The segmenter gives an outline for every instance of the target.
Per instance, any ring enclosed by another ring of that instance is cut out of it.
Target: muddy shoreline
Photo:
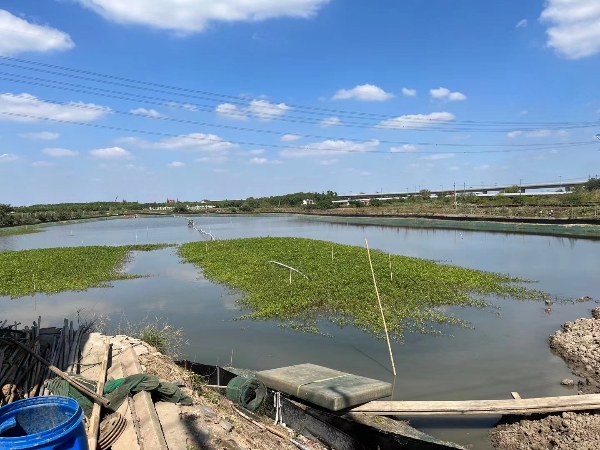
[[[597,411],[581,412],[580,413],[568,412],[556,414],[525,417],[503,417],[499,425],[490,431],[490,436],[493,447],[498,450],[555,449],[591,450],[600,448],[600,415]],[[568,379],[561,382],[564,386],[572,386],[580,395],[600,393],[600,306],[591,310],[592,318],[582,318],[572,322],[567,322],[553,335],[548,340],[552,352],[563,358],[574,375],[582,379],[576,383]]]

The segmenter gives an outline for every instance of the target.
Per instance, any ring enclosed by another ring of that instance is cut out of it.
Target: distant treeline
[[[19,207],[8,204],[0,204],[0,226],[30,225],[48,222],[93,218],[127,214],[161,212],[186,213],[192,208],[197,211],[212,205],[211,210],[216,210],[220,212],[250,212],[278,207],[287,208],[301,207],[305,200],[310,200],[309,204],[305,206],[309,209],[327,209],[333,207],[332,200],[337,199],[337,193],[330,191],[324,193],[298,193],[279,196],[256,198],[251,197],[243,200],[201,201],[176,201],[176,203],[158,202],[144,203],[123,201],[115,202],[100,202],[78,203],[43,204]]]
[[[17,207],[6,204],[0,204],[0,226],[28,225],[49,222],[92,218],[139,213],[161,213],[170,212],[182,214],[192,212],[241,213],[304,210],[325,210],[335,208],[333,201],[339,199],[338,193],[331,191],[325,192],[301,192],[277,196],[255,198],[251,197],[242,200],[198,201],[178,201],[174,203],[160,202],[142,203],[123,200],[118,202],[103,202],[44,204]],[[588,182],[562,195],[536,196],[502,196],[480,197],[472,194],[462,195],[457,191],[457,203],[485,206],[567,206],[594,205],[600,204],[600,178],[591,178]],[[432,199],[430,191],[422,190],[420,194],[403,199],[385,200],[371,199],[369,207],[389,207],[400,208],[421,203],[426,204],[454,204],[454,195],[450,192]],[[349,207],[366,207],[365,203],[358,201],[351,201]],[[518,185],[505,189],[505,193],[518,192]]]

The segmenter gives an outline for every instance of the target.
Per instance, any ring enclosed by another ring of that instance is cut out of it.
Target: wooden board
[[[530,414],[569,411],[594,410],[600,409],[600,394],[583,395],[505,400],[444,401],[373,401],[355,408],[351,411],[375,415],[477,415]]]
[[[323,407],[332,411],[337,411],[365,403],[373,400],[390,396],[392,392],[392,384],[350,374],[311,364],[298,365],[269,370],[256,373],[256,378],[270,388]]]

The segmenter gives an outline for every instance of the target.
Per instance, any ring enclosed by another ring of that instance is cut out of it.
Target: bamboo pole
[[[79,337],[80,339],[81,326],[76,333],[72,344],[70,349],[66,368],[65,372],[69,373],[73,372],[73,367],[76,356],[76,352],[78,347]]]
[[[96,401],[94,404],[90,421],[88,432],[88,442],[89,450],[96,450],[98,438],[99,427],[101,407],[100,403]],[[107,336],[105,343],[105,351],[100,373],[96,388],[96,393],[98,396],[102,396],[106,379],[106,377],[111,348],[110,338]]]
[[[51,355],[50,364],[56,366],[57,364],[58,357],[62,343],[63,335],[62,337],[62,332],[60,332],[57,340],[55,336],[55,338]],[[50,393],[47,386],[47,382],[51,380],[54,374],[50,370],[47,366],[44,377],[44,388],[43,395],[49,395]]]
[[[15,345],[21,348],[48,367],[54,373],[66,381],[81,392],[87,395],[96,401],[100,402],[105,407],[109,406],[110,402],[105,398],[100,396],[75,380],[40,356],[31,351],[31,350],[21,343],[16,341],[7,341],[0,338],[0,342],[9,345]]]
[[[377,286],[371,258],[370,251],[367,238],[365,238],[366,245],[370,267],[373,279],[376,294],[378,301],[383,323],[389,352],[394,376],[396,376],[396,373],[394,361],[386,323],[384,313],[383,311],[379,293]]]

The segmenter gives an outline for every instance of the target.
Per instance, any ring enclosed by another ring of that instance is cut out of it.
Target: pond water
[[[502,317],[489,311],[456,308],[451,311],[472,322],[474,329],[445,328],[446,336],[438,337],[409,333],[404,344],[392,343],[398,376],[393,380],[386,343],[350,327],[340,329],[328,323],[321,328],[334,338],[283,330],[273,322],[231,321],[243,313],[236,306],[237,294],[205,280],[194,266],[181,263],[173,247],[162,250],[136,254],[125,270],[131,273],[148,275],[152,277],[113,282],[113,288],[15,299],[0,297],[0,317],[29,324],[40,314],[43,326],[62,324],[62,318],[74,318],[78,309],[83,317],[90,313],[110,315],[113,329],[120,322],[159,318],[185,330],[189,343],[185,350],[189,359],[212,364],[227,364],[255,370],[261,370],[308,362],[394,383],[394,400],[423,400],[507,399],[514,390],[524,397],[567,395],[576,393],[559,385],[564,377],[573,377],[562,360],[551,353],[546,341],[564,322],[590,316],[594,302],[553,305],[549,315],[543,302],[496,300]],[[261,236],[288,236],[312,238],[362,246],[366,236],[371,247],[392,253],[425,258],[477,269],[504,273],[538,281],[534,287],[558,296],[600,298],[600,241],[527,235],[346,225],[310,221],[306,218],[282,216],[230,217],[198,217],[195,223],[220,239]],[[181,217],[107,220],[48,227],[44,233],[0,237],[0,251],[34,248],[91,245],[122,245],[136,243],[183,243],[202,239]],[[472,418],[446,417],[442,419],[415,417],[409,419],[412,425],[439,438],[489,450],[487,433],[499,417]]]

